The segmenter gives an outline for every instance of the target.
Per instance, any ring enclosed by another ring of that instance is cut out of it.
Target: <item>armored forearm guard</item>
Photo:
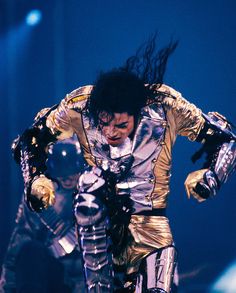
[[[21,165],[22,172],[23,176],[25,189],[24,191],[26,200],[30,208],[36,211],[41,211],[44,207],[43,202],[35,197],[31,196],[31,186],[33,181],[46,171],[46,161],[47,157],[46,148],[48,144],[56,141],[56,136],[51,134],[49,130],[46,126],[46,118],[47,116],[53,108],[51,108],[45,115],[41,117],[33,124],[31,128],[27,129],[23,134],[13,141],[12,148],[13,154],[15,161]]]
[[[207,159],[203,167],[209,169],[204,175],[204,181],[197,184],[195,190],[201,197],[206,198],[213,195],[218,191],[222,184],[226,182],[229,175],[234,171],[236,164],[236,136],[232,132],[230,125],[224,117],[217,113],[210,113],[207,115],[203,115],[206,121],[205,126],[199,135],[198,139],[204,143],[202,148],[198,154],[193,158],[194,162],[199,156],[199,153],[203,153],[205,151],[207,154]]]

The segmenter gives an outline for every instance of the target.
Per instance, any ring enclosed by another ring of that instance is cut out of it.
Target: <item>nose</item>
[[[117,132],[116,128],[113,126],[109,126],[107,129],[106,134],[111,137],[112,137],[116,136]]]

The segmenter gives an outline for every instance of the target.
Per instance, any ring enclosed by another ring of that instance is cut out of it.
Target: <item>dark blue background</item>
[[[160,47],[166,45],[172,37],[179,40],[179,46],[170,60],[165,78],[165,82],[181,92],[183,96],[199,106],[204,112],[218,111],[235,123],[236,71],[236,20],[235,16],[236,0],[193,0],[189,1],[179,0],[90,0],[86,1],[74,0],[37,0],[0,0],[0,86],[1,132],[0,139],[1,153],[0,188],[1,196],[0,215],[1,229],[0,260],[2,260],[14,221],[15,215],[22,191],[22,181],[19,169],[11,158],[10,145],[13,138],[31,124],[34,116],[42,108],[55,104],[68,92],[81,85],[92,84],[100,70],[108,70],[123,63],[154,31],[158,31]],[[222,272],[236,257],[236,234],[234,225],[236,217],[235,174],[214,199],[200,204],[186,196],[183,183],[188,173],[198,167],[191,164],[190,157],[199,146],[195,143],[188,142],[186,138],[179,138],[174,149],[171,191],[169,202],[169,213],[171,224],[179,252],[179,267],[182,292],[203,292],[204,288],[213,283]],[[41,9],[43,16],[41,23],[35,27],[25,27],[24,18],[28,11],[35,8]]]

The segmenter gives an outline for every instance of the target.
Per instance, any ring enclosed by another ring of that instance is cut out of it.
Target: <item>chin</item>
[[[108,141],[108,144],[112,146],[112,147],[116,147],[122,144],[122,142],[117,142],[119,141],[115,142],[112,142]]]

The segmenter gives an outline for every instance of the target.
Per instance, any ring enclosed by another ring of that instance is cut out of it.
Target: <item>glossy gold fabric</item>
[[[154,250],[163,247],[173,244],[172,234],[170,228],[168,219],[166,217],[156,216],[148,216],[132,215],[131,222],[129,226],[130,235],[129,236],[129,240],[127,246],[123,252],[120,256],[114,259],[114,263],[118,265],[127,265],[127,273],[132,273],[138,270],[138,268],[142,259]]]
[[[182,97],[180,93],[169,87],[164,84],[158,91],[160,95],[165,94],[165,96],[162,101],[166,114],[167,124],[164,142],[161,152],[155,163],[154,169],[155,179],[155,184],[153,192],[151,196],[152,198],[154,208],[161,208],[166,207],[168,198],[167,196],[169,192],[169,183],[171,175],[172,149],[176,139],[177,135],[185,136],[192,141],[194,141],[198,135],[204,123],[204,119],[200,110],[194,105],[188,102]]]

